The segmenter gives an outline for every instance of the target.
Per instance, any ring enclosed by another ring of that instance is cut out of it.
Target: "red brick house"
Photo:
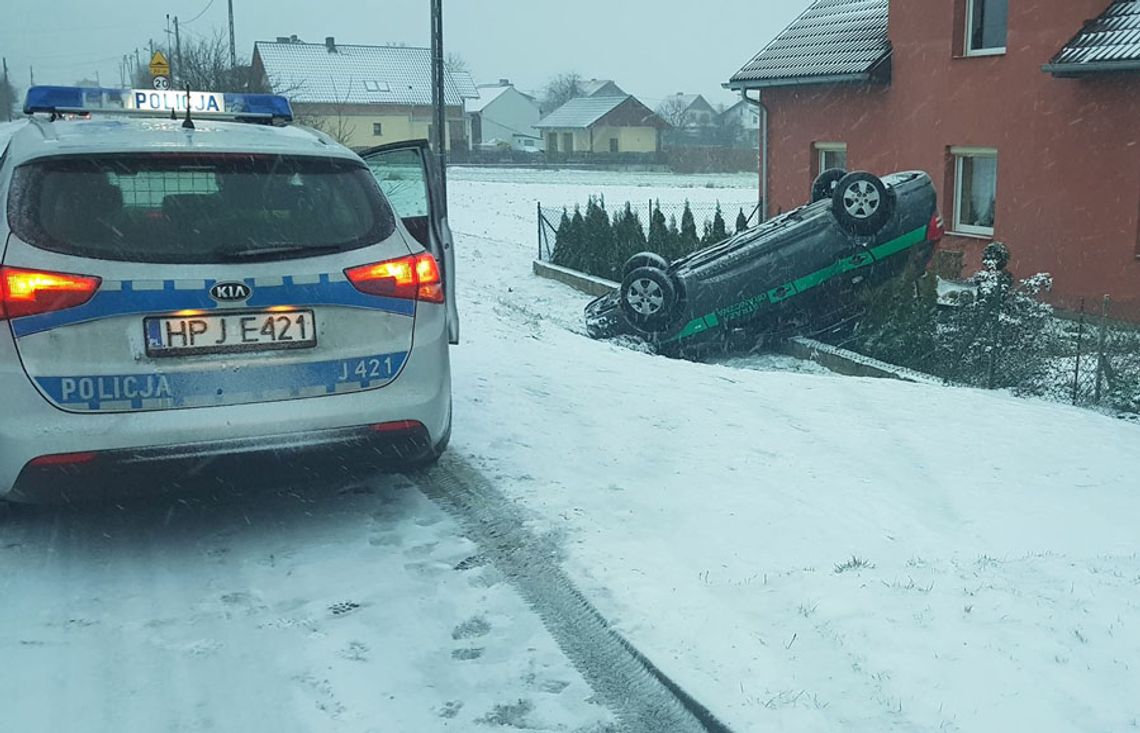
[[[815,174],[832,165],[878,172],[918,168],[933,175],[949,232],[935,263],[945,275],[977,268],[984,245],[996,239],[1007,243],[1015,256],[1010,269],[1022,276],[1043,270],[1055,275],[1054,302],[1072,310],[1085,297],[1097,310],[1103,293],[1113,296],[1113,313],[1140,320],[1140,0],[895,0],[818,0],[725,85],[760,98],[767,115],[762,130],[761,186],[772,214],[804,203]]]

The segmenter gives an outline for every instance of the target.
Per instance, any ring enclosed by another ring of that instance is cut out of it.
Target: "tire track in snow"
[[[619,719],[624,729],[633,733],[697,733],[732,733],[714,714],[681,689],[619,633],[573,584],[561,567],[558,544],[547,537],[539,536],[526,529],[527,515],[476,470],[454,456],[446,456],[437,466],[408,475],[424,493],[453,515],[490,560],[501,570],[542,620],[565,654]]]

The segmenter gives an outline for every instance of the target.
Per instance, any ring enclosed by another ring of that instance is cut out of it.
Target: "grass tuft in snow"
[[[840,574],[851,570],[870,569],[875,568],[874,564],[865,559],[853,555],[848,561],[835,566],[835,573]]]

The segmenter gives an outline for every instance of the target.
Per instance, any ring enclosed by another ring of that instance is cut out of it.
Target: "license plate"
[[[317,346],[315,317],[311,309],[285,312],[251,312],[186,316],[152,317],[143,320],[148,356],[168,356],[311,348]]]

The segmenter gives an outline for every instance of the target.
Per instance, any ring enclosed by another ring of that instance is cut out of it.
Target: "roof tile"
[[[1140,60],[1140,0],[1114,0],[1100,16],[1086,24],[1077,35],[1064,46],[1045,68],[1054,73],[1080,73],[1094,70],[1088,66],[1096,64],[1095,71],[1111,71],[1113,65],[1133,65]]]
[[[888,34],[889,14],[889,0],[816,0],[808,9],[731,78],[730,87],[794,85],[815,78],[856,77],[867,73],[891,53],[891,47]]]

